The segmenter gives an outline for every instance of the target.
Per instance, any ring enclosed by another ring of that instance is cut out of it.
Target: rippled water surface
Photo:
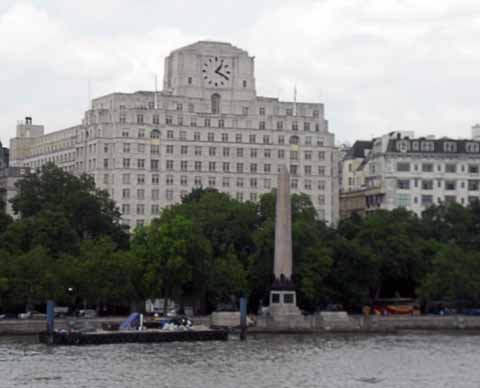
[[[160,387],[191,388],[242,387],[280,387],[387,387],[391,388],[406,387],[445,387],[480,388],[480,336],[452,335],[351,336],[268,336],[249,337],[245,343],[234,339],[227,342],[150,344],[128,344],[76,347],[59,347],[49,348],[36,342],[31,338],[0,338],[0,387],[62,387],[88,388],[135,387],[141,388]]]

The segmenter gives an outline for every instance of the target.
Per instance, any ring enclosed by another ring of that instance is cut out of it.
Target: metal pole
[[[49,344],[53,344],[54,326],[54,318],[55,312],[54,314],[55,302],[52,300],[48,300],[47,303],[47,326],[48,340]]]
[[[246,339],[247,319],[247,302],[245,297],[241,297],[240,300],[240,329],[241,327],[240,337],[241,341]]]

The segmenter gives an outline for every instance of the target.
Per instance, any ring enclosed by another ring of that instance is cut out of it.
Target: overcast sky
[[[468,137],[472,125],[480,121],[480,0],[259,0],[80,0],[0,0],[0,139],[6,145],[15,132],[16,121],[32,115],[34,122],[44,124],[49,132],[80,123],[88,103],[88,78],[94,97],[116,91],[129,92],[154,89],[154,74],[163,77],[163,59],[172,49],[204,39],[227,41],[246,50],[256,58],[257,94],[291,100],[296,82],[299,101],[325,102],[326,116],[338,142],[349,141],[379,135],[392,130],[415,130],[417,135],[435,134],[439,136]]]

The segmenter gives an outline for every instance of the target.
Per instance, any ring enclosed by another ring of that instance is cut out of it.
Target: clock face
[[[216,56],[207,59],[204,63],[202,67],[202,76],[209,87],[221,87],[225,86],[230,79],[231,75],[231,68],[229,64],[223,59]]]

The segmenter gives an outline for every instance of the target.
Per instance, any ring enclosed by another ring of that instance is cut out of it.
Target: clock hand
[[[222,70],[223,64],[220,64],[219,66],[215,71],[215,73],[219,74],[218,73],[221,68]]]

